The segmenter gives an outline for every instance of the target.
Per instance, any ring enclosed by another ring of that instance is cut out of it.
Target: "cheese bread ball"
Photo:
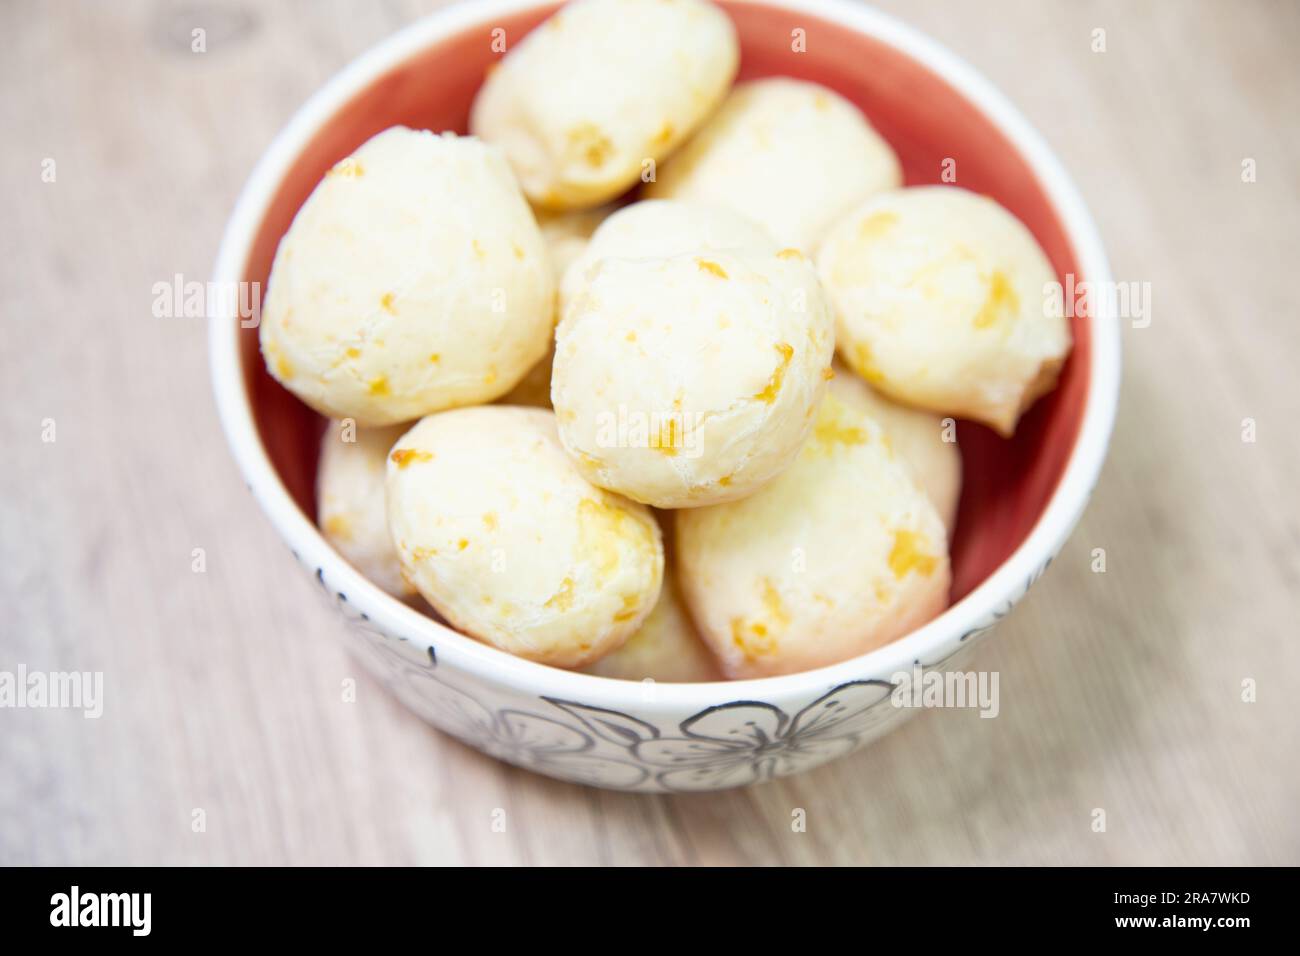
[[[851,371],[837,364],[831,388],[847,401],[855,401],[865,404],[871,415],[883,428],[894,450],[911,467],[914,477],[939,512],[950,537],[955,524],[960,495],[962,475],[962,461],[955,435],[955,423],[945,427],[944,419],[934,414],[897,404],[877,393]]]
[[[550,209],[586,208],[610,200],[641,180],[643,169],[665,157],[700,125],[721,101],[735,76],[739,59],[738,42],[731,22],[720,9],[702,0],[578,0],[567,5],[512,47],[487,77],[474,102],[469,122],[472,133],[503,148],[530,200]]]
[[[1020,415],[1040,396],[1052,389],[1071,344],[1059,283],[1044,253],[1026,227],[995,202],[949,185],[904,189],[872,198],[841,220],[826,237],[817,256],[819,274],[837,315],[837,343],[843,359],[871,384],[895,400],[946,415],[981,421],[1009,438]]]
[[[888,143],[874,130],[858,108],[838,94],[818,84],[786,78],[770,78],[738,85],[703,130],[658,170],[656,180],[645,187],[646,196],[715,202],[745,213],[767,229],[778,242],[811,253],[826,230],[839,217],[872,194],[902,186],[901,165]]]
[[[557,441],[554,414],[546,410],[493,405],[449,411],[426,417],[400,439],[389,455],[387,470],[388,523],[403,569],[424,598],[455,627],[493,646],[525,658],[562,667],[582,667],[620,646],[641,624],[658,599],[664,563],[660,529],[647,509],[587,483]]]
[[[660,508],[688,508],[732,500],[751,493],[790,464],[806,436],[829,374],[833,350],[833,322],[810,263],[791,249],[789,256],[767,251],[704,252],[663,258],[597,260],[559,324],[551,392],[563,442],[584,476],[593,483]]]
[[[685,599],[700,630],[728,677],[750,678],[793,673],[839,662],[886,644],[931,619],[946,607],[950,572],[944,523],[906,464],[894,452],[866,403],[839,389],[831,389],[819,407],[813,432],[792,467],[746,500],[675,513],[675,553]]]
[[[727,250],[762,250],[775,253],[779,248],[767,232],[747,217],[721,206],[677,200],[646,200],[629,205],[610,215],[594,232],[582,253],[573,260],[559,280],[561,310],[580,293],[594,264],[604,258],[662,258],[688,253]]]
[[[651,679],[657,682],[687,683],[720,680],[722,675],[710,652],[699,636],[684,606],[673,573],[665,576],[659,600],[638,631],[629,638],[623,646],[583,669],[585,673],[612,678],[639,681]]]
[[[489,401],[509,391],[546,352],[553,323],[553,283],[548,257],[535,221],[499,151],[477,140],[394,127],[375,136],[327,174],[299,211],[276,253],[260,329],[262,351],[270,373],[308,405],[329,417],[354,419],[363,426],[394,424],[449,407]]]
[[[346,560],[372,582],[390,594],[404,600],[414,596],[416,590],[403,579],[397,553],[389,534],[385,509],[385,482],[387,457],[390,449],[405,430],[405,426],[364,429],[334,420],[322,439],[317,476],[317,521],[324,535]]]

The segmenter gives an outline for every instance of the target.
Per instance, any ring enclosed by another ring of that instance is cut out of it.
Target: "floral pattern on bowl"
[[[405,638],[387,633],[326,582],[322,568],[314,576],[348,624],[351,647],[374,676],[412,710],[438,729],[499,760],[559,779],[611,789],[647,792],[707,791],[756,784],[805,771],[857,750],[896,727],[916,711],[894,706],[890,697],[896,685],[885,674],[838,684],[796,710],[759,700],[736,700],[712,706],[669,724],[646,713],[621,712],[575,701],[538,696],[530,709],[494,699],[491,689],[474,687],[439,670],[436,647],[422,648]],[[984,624],[967,632],[939,660],[914,662],[926,670],[952,670],[1041,575],[1041,571],[1026,582],[1024,590]]]

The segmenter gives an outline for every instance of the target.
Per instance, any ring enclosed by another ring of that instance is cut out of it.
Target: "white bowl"
[[[743,785],[808,769],[876,739],[915,712],[891,703],[892,681],[915,664],[947,669],[1019,601],[1059,550],[1085,507],[1105,455],[1118,399],[1120,348],[1112,297],[1094,296],[1091,316],[1074,318],[1074,333],[1090,344],[1074,354],[1071,393],[1081,407],[1068,414],[1054,407],[1024,441],[1066,441],[1054,431],[1057,414],[1068,416],[1071,444],[1055,453],[1051,489],[1032,481],[1042,502],[997,567],[972,579],[948,611],[908,636],[871,653],[819,670],[759,680],[689,684],[652,684],[613,680],[555,669],[511,656],[456,632],[388,596],[354,570],[327,544],[272,462],[253,407],[258,358],[233,308],[213,317],[210,334],[212,376],[223,427],[250,489],[292,551],[344,614],[363,660],[403,702],[434,725],[492,756],[562,779],[628,791],[707,790]],[[916,109],[952,109],[948,123],[957,144],[967,123],[1006,143],[1034,181],[1017,174],[999,185],[1011,206],[1030,185],[1065,243],[1072,270],[1101,290],[1112,287],[1108,264],[1094,223],[1056,157],[1015,108],[979,74],[938,44],[890,17],[850,0],[784,0],[776,5],[724,3],[740,27],[746,75],[788,71],[821,80],[858,99],[887,137],[892,123],[872,97],[898,94],[874,88],[873,74],[843,78],[866,63],[894,81],[915,70]],[[286,194],[299,203],[323,169],[392,118],[357,119],[367,111],[419,111],[427,90],[430,123],[458,112],[478,81],[488,49],[492,27],[505,24],[513,39],[551,8],[528,0],[498,0],[453,6],[409,26],[354,61],[309,100],[268,148],[244,188],[226,230],[215,267],[218,288],[229,288],[269,262],[267,221],[285,218]],[[774,31],[783,45],[791,24],[807,32],[809,52],[800,60],[764,40]],[[991,439],[971,430],[973,447],[991,447]],[[346,121],[352,125],[333,142],[327,133]],[[985,158],[986,176],[997,179],[999,165]]]

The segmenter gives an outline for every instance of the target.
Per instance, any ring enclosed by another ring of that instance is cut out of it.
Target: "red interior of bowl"
[[[901,52],[828,21],[757,4],[722,3],[738,28],[742,50],[741,78],[783,75],[808,79],[830,87],[857,104],[900,155],[908,185],[939,183],[944,159],[955,159],[958,185],[995,198],[1026,224],[1042,245],[1063,283],[1067,272],[1084,281],[1060,219],[1033,172],[989,119],[955,89]],[[952,552],[954,601],[965,595],[997,568],[1025,538],[1045,508],[1072,451],[1085,408],[1090,347],[1088,326],[1078,318],[1073,320],[1075,346],[1055,392],[1044,398],[1021,420],[1014,440],[1003,440],[983,426],[963,421],[958,430],[964,465],[964,486]],[[499,57],[491,51],[490,30],[504,26],[507,37],[520,37],[555,9],[547,5],[484,24],[430,46],[356,94],[304,148],[272,200],[253,244],[243,277],[265,289],[276,246],[300,207],[327,169],[377,132],[394,125],[465,132],[470,105],[488,66]],[[269,377],[259,357],[256,330],[242,331],[242,360],[260,437],[285,485],[304,513],[314,517],[315,470],[324,421]],[[795,28],[806,30],[806,53],[792,52],[790,39]]]

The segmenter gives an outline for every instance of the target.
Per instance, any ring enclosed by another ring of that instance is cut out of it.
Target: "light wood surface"
[[[427,2],[7,2],[0,7],[0,295],[4,336],[0,354],[1,669],[103,671],[104,717],[54,710],[0,710],[0,863],[464,863],[489,864],[1300,863],[1300,537],[1296,287],[1300,183],[1300,5],[1270,2],[887,2],[883,5],[957,50],[1010,95],[1060,153],[1096,214],[1119,279],[1152,283],[1151,326],[1126,329],[1124,391],[1112,451],[1089,512],[1049,573],[977,656],[977,666],[1001,672],[1002,715],[987,721],[968,711],[928,712],[868,750],[801,777],[721,795],[637,798],[561,784],[498,764],[433,731],[386,696],[344,653],[338,623],[249,497],[226,450],[209,393],[203,321],[152,317],[152,284],[176,275],[206,280],[225,216],[259,153],[295,108],[347,60],[435,5]],[[190,52],[192,27],[207,29],[207,53]],[[358,701],[342,703],[341,681],[357,677]],[[1106,549],[1106,573],[1091,571],[1094,548]],[[1106,53],[1091,52],[1095,28],[1106,29]],[[806,833],[791,830],[793,809],[806,810]],[[1257,182],[1241,181],[1246,158],[1256,160]],[[193,549],[204,548],[206,572],[193,572]],[[1242,442],[1245,418],[1255,420],[1256,442]],[[56,181],[41,180],[45,159],[55,159]],[[41,441],[46,418],[55,421],[56,441]],[[1093,832],[1096,808],[1106,811],[1106,832]]]

